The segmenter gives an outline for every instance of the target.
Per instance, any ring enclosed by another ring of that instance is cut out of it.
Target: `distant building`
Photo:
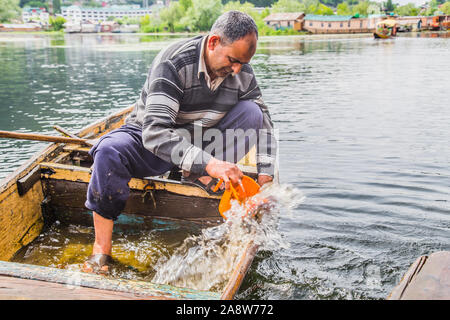
[[[375,28],[376,22],[382,18],[380,17],[366,18],[362,18],[356,17],[349,15],[345,16],[335,15],[319,15],[309,14],[304,17],[304,29],[312,33],[365,33],[372,32]]]
[[[68,7],[61,7],[61,13],[64,18],[69,21],[87,21],[94,22],[107,21],[109,17],[120,18],[120,19],[125,17],[132,18],[138,18],[150,15],[154,12],[158,11],[165,6],[161,4],[156,4],[146,8],[141,8],[137,5],[119,6],[104,7],[98,8],[80,7],[75,5]]]
[[[22,13],[22,20],[24,23],[34,21],[40,21],[44,23],[48,24],[49,18],[49,14],[46,10],[45,8],[23,8]]]
[[[269,26],[276,30],[283,29],[293,29],[299,31],[303,29],[303,19],[305,16],[305,14],[301,12],[295,13],[273,13],[264,18],[264,22]]]

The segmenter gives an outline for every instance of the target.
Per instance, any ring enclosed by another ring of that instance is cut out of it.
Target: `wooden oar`
[[[65,137],[45,135],[32,133],[23,133],[7,131],[0,131],[0,138],[6,138],[21,139],[28,140],[45,141],[59,143],[68,143],[79,144],[83,145],[92,146],[92,142],[85,139],[79,138]]]

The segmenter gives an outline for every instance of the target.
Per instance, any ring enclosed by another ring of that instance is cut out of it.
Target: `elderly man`
[[[174,168],[182,169],[184,178],[212,193],[212,186],[221,178],[225,183],[225,188],[229,188],[229,183],[238,183],[243,174],[235,163],[239,160],[235,149],[243,149],[247,153],[252,144],[248,136],[242,138],[233,146],[225,145],[224,150],[207,151],[203,142],[199,145],[179,132],[191,132],[197,127],[224,133],[228,130],[254,130],[258,139],[257,154],[258,184],[262,185],[273,180],[276,144],[273,134],[273,128],[267,108],[264,103],[252,69],[248,64],[256,50],[258,35],[256,24],[250,16],[237,11],[230,11],[219,17],[208,35],[180,41],[161,51],[154,60],[139,98],[125,125],[103,137],[90,151],[94,159],[93,171],[87,194],[86,207],[94,212],[95,239],[93,254],[85,264],[85,270],[89,271],[98,267],[107,268],[111,253],[113,224],[125,206],[129,193],[128,182],[133,176],[138,178],[160,175]]]

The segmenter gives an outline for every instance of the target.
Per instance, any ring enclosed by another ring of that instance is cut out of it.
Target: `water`
[[[374,40],[370,35],[261,38],[252,64],[280,136],[280,182],[299,193],[296,199],[307,198],[289,210],[283,206],[277,214],[277,242],[259,251],[241,288],[237,298],[256,299],[384,299],[418,256],[442,250],[450,250],[449,231],[450,224],[449,131],[448,87],[445,71],[450,69],[449,39],[441,36],[422,37],[412,34],[389,40]],[[53,133],[52,125],[57,124],[73,132],[96,120],[134,102],[144,82],[149,65],[159,49],[174,39],[151,39],[136,35],[119,36],[75,35],[53,38],[46,36],[16,36],[7,40],[0,34],[0,130]],[[0,177],[4,177],[46,144],[2,139],[0,143]],[[187,231],[184,235],[187,240],[214,242],[221,229]],[[169,265],[172,257],[197,258],[183,251],[183,239],[179,239],[180,248],[161,255]],[[147,276],[156,276],[154,269]]]

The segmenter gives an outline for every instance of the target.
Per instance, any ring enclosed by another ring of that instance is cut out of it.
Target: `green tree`
[[[352,13],[351,9],[347,2],[343,2],[339,4],[338,3],[337,10],[337,15],[351,15]]]
[[[191,30],[198,31],[208,31],[217,18],[220,16],[222,9],[222,5],[220,0],[192,0],[192,7],[189,8],[184,18],[182,19],[181,23],[189,26]]]
[[[12,20],[13,19],[20,17],[21,13],[21,10],[19,6],[19,0],[0,0],[0,23],[4,22],[8,22]]]
[[[425,14],[425,15],[430,16],[434,15],[434,13],[438,10],[438,6],[439,4],[437,0],[432,0],[428,3],[429,7],[426,11]]]
[[[191,6],[192,8],[192,0],[179,0],[179,3],[185,13]]]
[[[334,15],[334,13],[332,9],[321,3],[319,3],[314,13],[314,14],[321,15]]]
[[[36,0],[32,0],[34,1],[30,1],[23,7],[40,8],[45,8],[47,12],[48,10],[48,4],[44,2]]]
[[[395,10],[395,6],[392,1],[393,0],[387,0],[386,4],[385,2],[384,5],[384,6],[387,12],[393,12]]]
[[[53,6],[53,13],[61,13],[61,0],[52,0]]]
[[[352,7],[352,14],[354,15],[359,14],[359,16],[367,16],[368,14],[369,1],[362,1]]]
[[[59,31],[63,29],[65,27],[63,26],[66,21],[67,20],[60,16],[55,17],[51,16],[50,16],[49,20],[49,24],[51,25],[53,31]]]
[[[442,5],[440,9],[444,14],[449,15],[450,15],[450,1],[445,2],[443,5]]]
[[[167,26],[170,32],[174,32],[175,30],[175,24],[184,16],[185,12],[182,5],[178,2],[171,2],[169,6],[165,8],[160,11],[160,17],[162,22],[167,24]]]
[[[409,3],[407,4],[402,6],[398,6],[394,11],[397,15],[402,16],[414,16],[418,15],[419,11],[419,9],[415,7],[414,3]]]
[[[279,0],[272,5],[272,12],[276,13],[287,12],[305,12],[305,5],[302,3],[296,0]]]

